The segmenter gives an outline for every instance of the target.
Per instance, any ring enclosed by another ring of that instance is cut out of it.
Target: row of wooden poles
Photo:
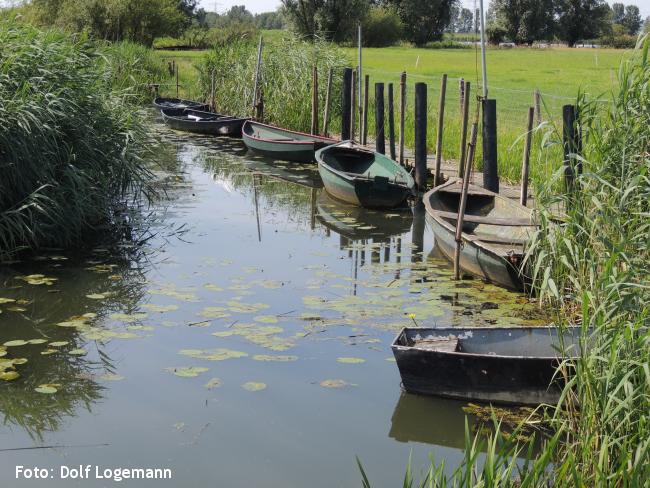
[[[341,140],[356,140],[363,145],[368,145],[368,112],[370,88],[369,75],[365,75],[363,90],[358,90],[357,69],[345,68],[343,74],[343,85],[341,101]],[[497,100],[478,97],[474,123],[478,126],[480,112],[482,119],[483,182],[485,188],[498,193],[499,189],[497,141]],[[419,82],[415,84],[414,177],[419,191],[426,191],[428,179],[427,152],[427,84]],[[388,147],[390,158],[405,166],[407,162],[405,158],[405,124],[407,75],[404,71],[400,76],[399,97],[399,136],[396,144],[394,89],[393,83],[388,83],[387,97]],[[575,171],[581,171],[581,166],[576,156],[581,151],[581,139],[578,127],[576,105],[563,105],[563,137],[565,178],[567,191],[572,189]],[[538,90],[535,94],[535,106],[528,107],[528,113],[522,161],[520,202],[524,207],[527,203],[531,148],[536,114],[538,126],[541,122],[541,100]],[[461,85],[461,118],[460,155],[458,165],[458,177],[463,178],[471,144],[467,140],[469,125],[471,98],[471,83],[463,81]],[[435,160],[432,184],[436,186],[442,183],[442,162],[444,121],[448,74],[442,74],[437,121]],[[385,83],[375,83],[375,151],[386,155],[386,126]],[[311,134],[319,134],[318,70],[314,66],[312,78]],[[328,135],[333,72],[330,68],[328,73],[323,124],[323,134]],[[358,104],[357,93],[363,93],[363,102]],[[355,133],[357,126],[357,105],[359,121],[359,136]]]

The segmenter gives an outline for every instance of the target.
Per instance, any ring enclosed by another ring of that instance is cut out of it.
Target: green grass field
[[[533,104],[535,89],[542,92],[542,126],[537,130],[531,163],[531,176],[537,179],[546,179],[559,165],[560,150],[541,152],[542,141],[549,141],[541,136],[560,121],[562,105],[574,103],[579,91],[593,98],[603,98],[614,86],[617,71],[622,59],[629,55],[629,51],[606,49],[576,49],[560,48],[538,49],[518,48],[514,49],[489,49],[487,54],[489,97],[497,99],[500,173],[505,180],[515,181],[519,179],[526,121],[528,107]],[[370,78],[369,134],[374,134],[374,82],[395,83],[396,107],[400,72],[407,71],[408,77],[406,138],[407,146],[413,146],[413,83],[427,82],[429,108],[428,145],[432,152],[434,147],[441,74],[448,74],[443,152],[444,160],[454,160],[459,156],[460,136],[460,101],[458,85],[461,77],[472,83],[472,100],[479,90],[481,77],[480,54],[474,48],[460,49],[419,49],[408,47],[393,47],[377,49],[368,48],[363,50],[363,70]],[[190,97],[198,94],[195,65],[204,54],[199,51],[158,51],[165,60],[175,60],[180,65],[181,93]],[[356,65],[357,49],[345,48],[341,52],[348,57],[350,66]],[[277,32],[265,42],[281,42]],[[476,104],[472,103],[470,117],[474,116]],[[167,93],[176,91],[173,85]]]

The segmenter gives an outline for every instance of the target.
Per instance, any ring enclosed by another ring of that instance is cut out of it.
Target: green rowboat
[[[382,154],[368,150],[350,141],[345,141],[340,143],[326,147],[316,152],[319,172],[328,193],[335,198],[350,204],[371,208],[391,208],[396,207],[404,203],[408,196],[414,194],[415,182],[409,173],[396,162]]]
[[[244,142],[250,150],[277,160],[283,160],[304,163],[311,163],[315,161],[314,152],[319,149],[337,142],[335,139],[288,130],[248,120],[244,125],[242,132]]]

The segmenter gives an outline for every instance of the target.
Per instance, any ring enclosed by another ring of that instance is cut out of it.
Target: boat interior
[[[569,327],[562,331],[555,327],[529,327],[521,328],[429,329],[406,328],[398,337],[395,344],[422,350],[441,352],[455,352],[473,354],[521,357],[575,357],[579,352],[580,327]]]

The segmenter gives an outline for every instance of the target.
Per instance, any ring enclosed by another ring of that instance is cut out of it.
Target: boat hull
[[[182,99],[170,98],[156,97],[153,102],[154,107],[161,109],[191,109],[195,110],[206,111],[210,109],[209,105],[194,101]]]
[[[391,347],[400,373],[404,389],[410,393],[438,396],[471,401],[500,404],[523,405],[555,404],[559,399],[564,383],[556,375],[556,370],[561,361],[558,357],[516,356],[508,356],[486,353],[481,354],[430,350],[409,346],[405,334],[406,328],[398,336]],[[519,333],[527,334],[536,328],[520,328]],[[477,332],[476,341],[483,340],[489,344],[490,338],[484,339]],[[507,334],[515,329],[504,328],[502,333]],[[513,339],[513,349],[517,347],[517,339]],[[539,329],[543,331],[550,329],[544,327]],[[436,329],[422,329],[434,331],[437,335]]]
[[[281,146],[265,141],[249,137],[243,133],[243,139],[248,149],[258,154],[277,160],[281,160],[302,163],[311,163],[315,162],[314,154],[317,149],[314,143],[295,145],[286,144]]]
[[[490,282],[516,291],[523,291],[524,285],[520,272],[513,264],[499,256],[494,254],[470,241],[464,240],[460,255],[460,266],[463,271]],[[434,234],[437,246],[447,259],[453,261],[456,246],[455,235],[435,218],[428,213],[426,218]]]
[[[161,112],[166,125],[175,130],[199,134],[220,136],[241,137],[242,131],[242,127],[246,119],[242,118],[223,117],[213,120],[207,120],[197,121],[181,116],[171,116],[166,114],[164,110]]]

